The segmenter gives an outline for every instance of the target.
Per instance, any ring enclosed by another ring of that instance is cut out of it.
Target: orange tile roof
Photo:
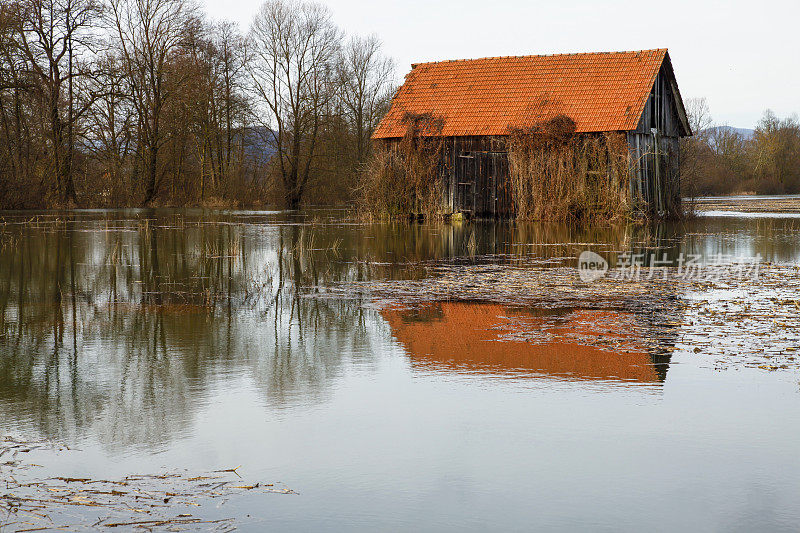
[[[416,64],[393,99],[391,108],[376,130],[374,138],[402,137],[406,129],[401,122],[404,113],[431,113],[444,119],[443,136],[504,135],[511,128],[527,127],[559,114],[565,114],[575,121],[578,132],[628,131],[636,128],[656,77],[667,56],[667,49],[631,52],[589,53],[536,56],[504,57]]]

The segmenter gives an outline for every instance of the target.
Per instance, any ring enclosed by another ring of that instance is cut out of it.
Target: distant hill
[[[269,129],[261,126],[248,127],[245,132],[244,137],[244,149],[246,154],[260,161],[265,162],[269,160],[276,151],[274,147],[271,143],[271,133]]]
[[[712,134],[716,132],[729,132],[736,133],[742,136],[745,140],[749,140],[753,138],[756,130],[744,128],[738,128],[730,126],[715,126],[702,131],[706,133]]]

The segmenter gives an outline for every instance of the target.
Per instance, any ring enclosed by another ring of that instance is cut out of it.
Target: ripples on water
[[[241,497],[222,511],[251,517],[243,529],[268,525],[292,529],[463,529],[553,527],[572,529],[717,528],[760,526],[777,529],[800,521],[800,463],[793,444],[800,431],[797,374],[738,370],[720,373],[685,349],[654,353],[648,338],[637,338],[627,313],[584,309],[541,310],[481,302],[436,302],[404,309],[364,300],[362,296],[316,297],[327,286],[380,279],[415,279],[427,275],[429,264],[513,263],[533,258],[569,261],[589,246],[612,260],[622,251],[753,256],[784,264],[800,260],[800,227],[794,219],[700,219],[680,224],[638,228],[582,229],[553,225],[480,224],[457,226],[353,223],[334,213],[319,212],[303,217],[274,212],[220,213],[164,210],[23,214],[5,213],[0,232],[0,426],[3,432],[53,440],[76,449],[46,466],[47,473],[118,476],[172,466],[205,470],[241,465],[253,476],[287,483],[302,495],[290,498]],[[625,347],[609,351],[584,340],[605,336]],[[533,342],[522,332],[555,331],[556,341]]]

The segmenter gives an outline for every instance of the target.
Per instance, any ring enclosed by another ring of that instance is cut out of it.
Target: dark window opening
[[[657,96],[653,91],[650,96],[650,128],[658,128],[657,113]]]

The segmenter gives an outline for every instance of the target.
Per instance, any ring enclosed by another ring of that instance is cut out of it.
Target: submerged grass
[[[658,279],[644,279],[637,281],[621,281],[606,277],[590,284],[581,281],[575,268],[567,265],[572,259],[528,259],[502,263],[438,264],[427,265],[425,277],[405,280],[379,280],[346,283],[325,289],[322,293],[330,297],[358,298],[366,302],[374,302],[380,307],[416,307],[438,302],[494,303],[509,307],[522,307],[544,311],[575,309],[618,311],[633,315],[637,325],[627,328],[630,335],[634,336],[655,353],[670,353],[674,346],[683,306],[673,286]],[[530,331],[525,337],[528,342],[548,342],[553,341],[540,331]]]
[[[794,196],[789,197],[761,197],[757,198],[739,197],[729,197],[703,198],[693,199],[693,208],[694,212],[723,211],[727,212],[762,213],[800,214],[800,197]]]

